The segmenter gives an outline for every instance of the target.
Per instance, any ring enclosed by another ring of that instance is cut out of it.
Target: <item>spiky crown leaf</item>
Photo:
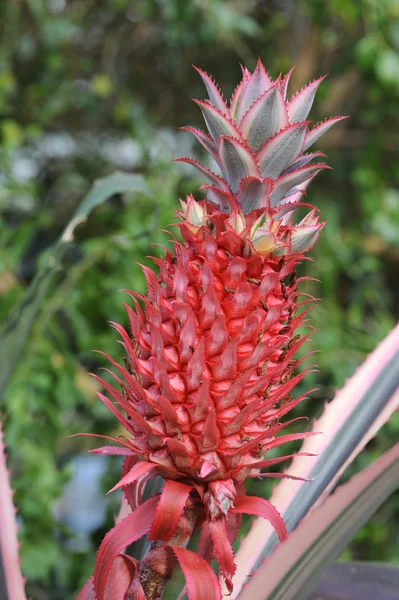
[[[190,197],[180,216],[194,226],[198,226],[198,219],[191,220],[195,213],[201,213],[201,226],[211,221],[214,208],[223,213],[242,213],[243,217],[236,221],[247,240],[247,253],[255,252],[264,255],[278,248],[285,254],[292,252],[304,252],[310,249],[315,242],[322,227],[317,211],[313,209],[305,221],[293,225],[291,221],[294,210],[301,206],[306,206],[301,199],[309,183],[321,170],[330,168],[325,164],[313,160],[326,157],[322,152],[305,152],[309,147],[332,126],[346,117],[332,117],[310,129],[307,118],[312,106],[317,89],[325,76],[311,82],[287,101],[287,89],[291,71],[283,78],[280,74],[273,82],[259,59],[253,74],[243,68],[243,77],[236,89],[228,106],[218,88],[210,76],[196,67],[202,78],[210,99],[203,101],[194,100],[201,109],[209,133],[190,127],[183,128],[194,135],[216,162],[220,170],[219,176],[192,159],[185,157],[176,160],[190,163],[203,173],[211,185],[206,186],[208,203],[201,208],[193,207],[194,200]],[[261,229],[252,215],[250,228],[239,224],[255,211],[262,224]],[[275,230],[281,230],[276,240]]]

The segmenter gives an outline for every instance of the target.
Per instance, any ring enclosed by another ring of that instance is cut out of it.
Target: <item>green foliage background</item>
[[[78,431],[117,434],[115,422],[95,397],[95,384],[86,373],[105,364],[91,349],[97,348],[122,357],[108,320],[124,321],[122,288],[144,291],[144,278],[136,262],[152,264],[146,256],[160,252],[149,243],[166,243],[167,235],[160,233],[171,221],[180,197],[199,188],[195,172],[170,162],[174,157],[192,152],[188,134],[176,131],[179,126],[201,123],[199,111],[189,99],[205,95],[191,62],[210,72],[230,96],[239,78],[239,61],[253,69],[259,54],[273,76],[295,64],[291,92],[328,71],[311,116],[314,122],[335,114],[349,114],[351,118],[338,126],[319,143],[335,171],[321,174],[312,185],[309,198],[329,221],[313,254],[316,262],[306,265],[307,273],[321,281],[307,283],[305,291],[323,299],[312,315],[317,330],[307,350],[322,349],[316,360],[321,371],[308,377],[306,385],[319,387],[306,408],[314,416],[397,321],[399,310],[399,168],[397,158],[399,147],[399,0],[194,0],[22,0],[2,3],[0,51],[0,317],[6,319],[94,179],[119,170],[143,174],[152,190],[152,198],[131,194],[117,195],[94,212],[87,225],[80,227],[24,348],[23,359],[9,386],[1,407],[6,432],[21,527],[22,563],[30,597],[46,600],[70,599],[92,569],[95,549],[111,522],[117,506],[109,504],[107,523],[94,532],[88,553],[65,550],[72,533],[55,519],[53,508],[70,474],[70,458],[95,444],[88,438],[68,438]],[[393,496],[350,545],[345,558],[398,561],[398,496]],[[398,438],[399,424],[397,414],[351,468],[352,472],[375,458]],[[112,461],[103,488],[117,478],[119,465]]]

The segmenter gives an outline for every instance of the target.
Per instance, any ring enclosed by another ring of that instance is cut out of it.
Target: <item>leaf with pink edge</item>
[[[261,208],[265,208],[269,206],[269,198],[274,184],[271,178],[245,177],[240,182],[238,193],[238,201],[245,215],[246,215],[255,210]]]
[[[116,557],[129,545],[148,533],[154,517],[159,495],[157,494],[152,497],[140,506],[132,513],[107,533],[102,542],[97,553],[94,574],[94,584],[97,600],[107,600],[105,593],[108,577],[113,563]]]
[[[311,82],[294,95],[288,105],[288,113],[291,124],[306,119],[310,111],[318,88],[321,83],[326,77],[326,75]]]
[[[277,206],[282,199],[294,188],[298,185],[303,183],[317,174],[321,169],[329,169],[331,168],[327,165],[320,163],[303,167],[279,177],[275,184],[273,191],[270,198],[271,200],[271,206]]]
[[[292,229],[290,236],[289,253],[301,253],[305,252],[313,247],[319,236],[321,230],[324,224],[313,224],[315,225],[299,226]]]
[[[275,179],[297,158],[301,151],[304,143],[308,122],[304,121],[287,127],[266,142],[256,155],[256,160],[258,164],[262,177],[270,177]]]
[[[188,157],[180,157],[182,158],[175,159],[174,162],[184,162],[189,164],[193,166],[199,170],[211,183],[211,184],[224,190],[229,191],[228,185],[227,185],[226,181],[205,167],[200,163],[196,160]]]
[[[199,189],[207,189],[207,194],[208,200],[217,206],[221,212],[230,213],[234,210],[238,209],[239,205],[235,197],[231,192],[227,192],[215,186],[204,185]]]
[[[218,87],[212,78],[205,72],[199,68],[193,65],[194,69],[198,72],[202,79],[207,91],[209,99],[212,105],[223,114],[228,114],[228,109],[221,93]]]
[[[256,67],[253,73],[250,77],[246,78],[244,73],[244,85],[239,100],[236,113],[236,120],[238,124],[243,117],[258,98],[264,94],[272,85],[272,81],[266,72],[262,63],[259,58]]]
[[[216,576],[212,569],[207,562],[196,553],[183,548],[170,546],[175,554],[185,577],[188,595],[188,600],[222,600],[221,590]]]
[[[291,172],[306,165],[310,162],[315,158],[328,158],[323,152],[319,151],[314,152],[306,153],[300,156],[290,165],[285,170],[283,174]]]
[[[292,67],[288,73],[282,78],[279,85],[280,85],[280,89],[283,95],[284,100],[286,100],[288,88],[289,81],[293,72],[295,67]]]
[[[212,105],[202,101],[194,100],[194,101],[201,109],[209,132],[216,144],[221,136],[228,136],[240,140],[241,136],[233,123],[224,115],[220,112]]]
[[[259,172],[253,156],[249,150],[240,142],[229,137],[222,137],[219,142],[218,150],[221,162],[223,172],[233,193],[237,194],[240,182],[243,178],[250,176],[259,176]]]
[[[156,509],[155,516],[149,535],[149,539],[154,540],[160,540],[164,542],[168,542],[175,532],[179,521],[192,488],[191,486],[172,480],[166,480],[159,502]]]
[[[202,145],[205,149],[215,160],[215,161],[219,163],[219,158],[217,152],[216,146],[214,142],[210,136],[203,131],[199,129],[190,126],[180,127],[181,130],[186,131],[193,134],[196,138]]]
[[[318,139],[323,135],[334,125],[340,121],[349,118],[346,116],[337,116],[339,117],[334,117],[326,120],[318,124],[308,131],[303,149],[305,151]]]
[[[262,147],[264,143],[278,132],[289,125],[287,112],[284,100],[278,86],[274,85],[260,97],[244,116],[240,125],[240,130],[243,137],[255,153]]]

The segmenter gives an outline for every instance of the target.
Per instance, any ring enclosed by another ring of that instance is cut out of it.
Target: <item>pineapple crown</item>
[[[267,256],[272,250],[283,254],[303,253],[313,246],[324,223],[320,223],[317,208],[300,201],[309,183],[317,173],[331,167],[316,160],[326,157],[321,151],[306,152],[315,141],[336,123],[346,117],[342,116],[330,118],[309,129],[308,117],[318,88],[325,76],[315,79],[287,100],[288,83],[293,70],[273,81],[259,59],[253,74],[242,67],[243,78],[235,89],[229,107],[215,82],[207,73],[196,67],[206,87],[209,100],[194,100],[201,108],[209,134],[193,127],[181,128],[193,134],[216,162],[221,174],[216,174],[192,158],[183,157],[176,160],[194,165],[211,182],[201,187],[207,191],[207,202],[199,203],[190,195],[178,214],[193,232],[211,223],[216,212],[225,214],[225,227],[236,232],[245,241],[247,254],[256,253]],[[291,221],[294,210],[304,206],[312,210],[295,226]]]

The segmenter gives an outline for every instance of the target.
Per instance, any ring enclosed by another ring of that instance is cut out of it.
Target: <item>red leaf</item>
[[[229,509],[233,513],[251,514],[263,517],[271,523],[276,531],[281,542],[285,539],[287,534],[284,522],[281,516],[275,507],[267,500],[259,497],[245,496],[237,496],[234,501],[234,508]]]
[[[174,534],[192,487],[182,483],[171,480],[167,480],[164,487],[158,504],[156,509],[155,516],[150,532],[149,539],[167,542]]]
[[[208,522],[214,546],[216,556],[220,566],[223,575],[226,581],[226,586],[231,594],[233,587],[232,580],[235,570],[234,556],[231,544],[228,538],[226,526],[226,517],[222,516]]]
[[[106,583],[105,594],[105,600],[124,600],[126,592],[127,592],[132,582],[137,570],[137,561],[133,558],[124,554],[120,554],[115,558]],[[143,594],[143,600],[145,600],[144,592]],[[137,600],[141,600],[138,597]]]
[[[120,488],[133,483],[145,475],[150,471],[155,468],[156,464],[140,461],[132,467],[132,468],[108,493],[108,494]]]
[[[76,598],[76,600],[96,600],[96,598],[94,590],[94,579],[92,575],[89,579],[78,594]]]
[[[104,538],[97,553],[94,574],[94,584],[97,600],[107,600],[105,592],[108,576],[115,558],[123,550],[129,545],[140,538],[148,532],[153,520],[156,506],[159,496],[155,494],[126,518],[115,526]]]
[[[171,546],[175,554],[185,577],[189,600],[221,600],[221,590],[216,575],[206,561],[195,553],[186,549]]]

